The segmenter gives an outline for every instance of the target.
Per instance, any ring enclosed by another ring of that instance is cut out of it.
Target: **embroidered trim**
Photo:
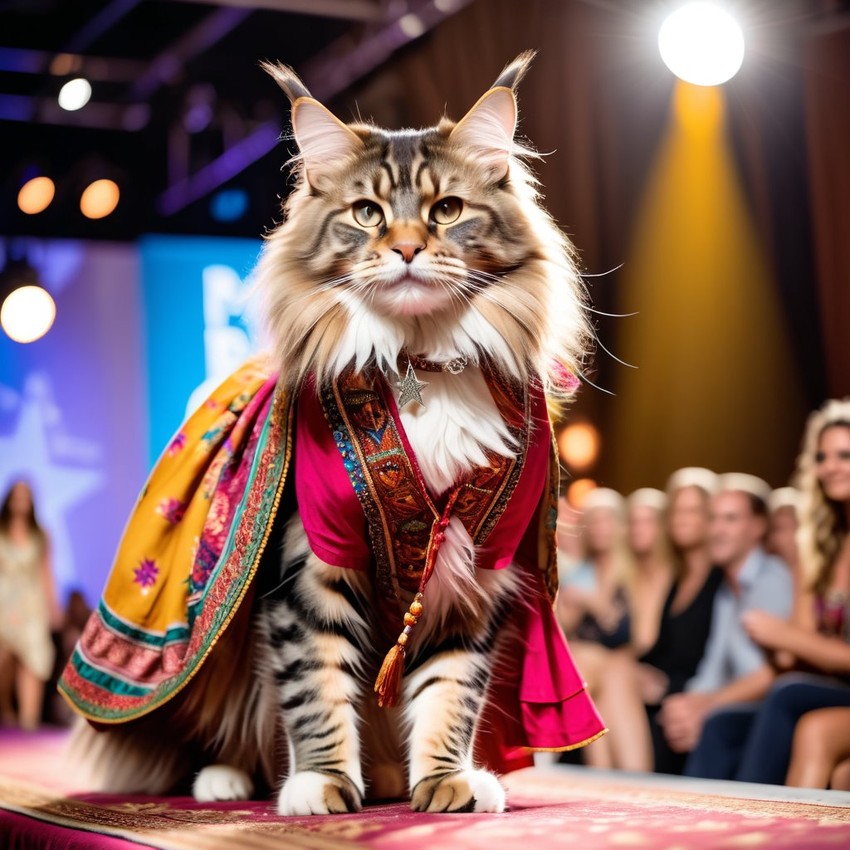
[[[400,424],[398,410],[383,378],[377,372],[366,375],[347,371],[336,382],[323,385],[318,394],[344,466],[363,509],[376,561],[376,581],[384,599],[396,603],[418,590],[436,526],[443,510],[430,496]],[[514,460],[488,451],[488,465],[474,469],[464,482],[459,482],[454,514],[462,521],[476,546],[485,540],[503,514],[522,474],[528,445],[529,396],[517,385],[511,384],[497,375],[485,373],[498,409],[520,450]]]

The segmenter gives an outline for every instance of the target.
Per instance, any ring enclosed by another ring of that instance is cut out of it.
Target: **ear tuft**
[[[489,171],[494,180],[501,180],[507,172],[517,120],[517,105],[512,89],[505,87],[497,87],[485,93],[453,130],[450,137],[453,142],[475,151],[476,155]]]
[[[536,55],[537,51],[533,50],[527,50],[522,53],[506,66],[493,84],[491,88],[506,87],[515,91],[529,69],[532,62]]]
[[[320,103],[311,97],[299,97],[294,103],[292,109],[292,120],[294,136],[303,160],[306,178],[310,184],[315,187],[325,174],[345,158],[362,150],[363,142],[355,133]]]
[[[268,61],[261,61],[260,65],[277,83],[287,96],[291,103],[302,97],[311,97],[309,90],[291,68],[279,62],[275,63]]]

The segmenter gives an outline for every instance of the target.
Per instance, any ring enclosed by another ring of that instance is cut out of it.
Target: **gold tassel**
[[[416,624],[423,611],[422,598],[423,594],[420,590],[416,595],[407,612],[404,616],[404,629],[397,639],[396,643],[389,651],[385,657],[375,682],[374,690],[378,697],[379,707],[391,707],[398,704],[400,696],[401,683],[406,655],[405,647]]]
[[[405,648],[397,642],[386,655],[379,672],[373,689],[377,695],[379,707],[391,707],[398,704],[401,681],[405,660]]]

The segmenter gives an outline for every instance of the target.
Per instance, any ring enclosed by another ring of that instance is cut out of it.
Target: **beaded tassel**
[[[449,524],[451,512],[460,491],[459,486],[451,494],[441,517],[436,524],[436,530],[433,535],[418,591],[404,616],[404,627],[396,642],[387,654],[382,664],[375,682],[374,688],[380,707],[391,707],[398,704],[406,654],[406,647],[415,626],[424,611],[422,602],[425,586],[433,571],[439,549],[445,539],[445,530]]]

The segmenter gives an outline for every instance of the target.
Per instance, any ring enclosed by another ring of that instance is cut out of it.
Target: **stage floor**
[[[45,731],[34,735],[0,731],[0,847],[4,850],[127,850],[138,846],[177,850],[269,850],[276,848],[310,848],[314,850],[415,850],[439,847],[449,850],[546,850],[550,847],[595,848],[650,848],[654,850],[707,850],[711,848],[850,848],[850,793],[806,790],[603,771],[555,765],[524,770],[505,777],[511,810],[501,815],[425,815],[413,813],[403,804],[369,806],[360,814],[305,818],[277,817],[270,802],[199,804],[186,797],[160,798],[79,793],[73,781],[73,767],[63,760],[66,733]]]

